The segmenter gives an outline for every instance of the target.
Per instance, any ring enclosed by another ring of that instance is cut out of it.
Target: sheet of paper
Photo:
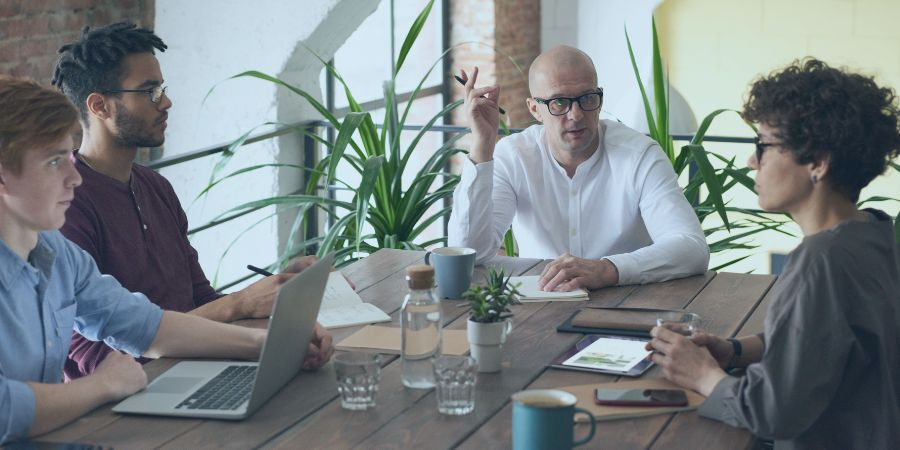
[[[582,289],[567,292],[557,291],[543,291],[538,288],[538,281],[540,277],[536,275],[532,276],[511,277],[510,283],[514,285],[519,284],[517,288],[520,293],[520,300],[527,301],[532,299],[575,300],[582,300],[588,297],[588,292]]]
[[[318,316],[318,321],[326,328],[337,328],[357,325],[391,321],[390,317],[376,306],[369,303],[361,303],[354,305],[349,305],[321,310]]]
[[[352,306],[363,302],[361,298],[353,289],[349,284],[344,276],[339,272],[335,271],[330,273],[327,283],[322,304],[320,309],[324,310],[328,309],[337,308],[344,306]]]
[[[637,340],[600,338],[564,362],[563,365],[627,372],[650,354],[645,348],[646,342]]]
[[[360,296],[355,292],[340,272],[332,272],[329,276],[321,308],[317,320],[326,328],[335,328],[374,323],[391,321],[390,316],[373,304],[363,302]]]

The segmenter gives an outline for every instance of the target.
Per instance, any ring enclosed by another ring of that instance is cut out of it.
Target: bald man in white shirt
[[[526,99],[529,111],[541,123],[497,142],[499,86],[476,88],[477,67],[470,78],[462,71],[466,86],[465,110],[474,136],[468,160],[464,161],[461,180],[454,193],[453,209],[449,225],[449,245],[475,248],[480,264],[496,255],[505,232],[512,224],[519,246],[520,256],[554,260],[545,267],[539,285],[545,290],[597,289],[606,286],[656,282],[704,273],[709,263],[709,249],[697,218],[679,186],[670,162],[654,140],[617,122],[598,119],[603,96],[592,60],[584,53],[572,47],[559,46],[542,53],[532,64],[528,75],[531,98]]]

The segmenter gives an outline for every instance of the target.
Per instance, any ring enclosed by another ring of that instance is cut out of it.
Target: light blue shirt
[[[162,311],[142,294],[128,292],[112,277],[100,274],[92,257],[55,231],[40,232],[37,244],[25,262],[0,240],[0,444],[26,437],[31,428],[35,413],[35,394],[25,382],[60,383],[73,329],[91,340],[103,340],[112,347],[136,356],[142,355],[152,343],[162,317]]]

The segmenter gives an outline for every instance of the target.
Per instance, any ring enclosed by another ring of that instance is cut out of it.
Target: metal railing
[[[317,143],[310,135],[318,135],[321,129],[333,129],[332,123],[324,120],[309,120],[276,127],[271,130],[257,133],[250,136],[243,142],[243,146],[295,133],[301,133],[303,137],[304,166],[308,168],[313,167],[316,160],[315,148]],[[233,142],[228,142],[191,151],[170,157],[157,160],[144,164],[146,167],[156,170],[197,160],[206,157],[218,155],[228,150]],[[261,206],[226,216],[187,230],[189,236],[231,221],[242,216],[264,209],[269,206]],[[705,136],[704,142],[739,143],[754,143],[754,138],[723,136]],[[448,125],[432,125],[427,132],[452,133],[458,133],[468,131],[467,127]],[[251,274],[217,287],[221,291],[232,287],[252,277]],[[408,131],[418,131],[424,129],[423,125],[404,125],[401,130]],[[690,141],[694,135],[673,135],[673,139],[677,141]],[[313,238],[317,233],[317,228],[314,224],[308,229]],[[509,133],[521,132],[522,128],[510,128]],[[501,134],[505,134],[504,130],[497,130]],[[332,189],[324,185],[322,189]]]

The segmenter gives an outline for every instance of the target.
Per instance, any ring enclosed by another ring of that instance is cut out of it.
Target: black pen
[[[461,78],[460,76],[456,75],[454,75],[454,77],[460,84],[465,86],[466,82],[466,81]],[[505,116],[506,112],[503,108],[498,106],[499,112]]]
[[[247,264],[246,268],[260,275],[265,276],[271,276],[274,274],[264,269],[251,265]]]

